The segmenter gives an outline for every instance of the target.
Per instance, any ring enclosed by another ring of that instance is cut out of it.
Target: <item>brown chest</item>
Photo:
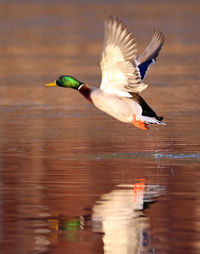
[[[91,97],[91,90],[88,86],[87,88],[87,85],[84,84],[82,85],[81,86],[78,90],[89,102],[93,104]]]

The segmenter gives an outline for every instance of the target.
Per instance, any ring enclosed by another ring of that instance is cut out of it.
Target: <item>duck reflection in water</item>
[[[109,254],[145,253],[150,251],[149,240],[149,224],[148,219],[143,212],[146,206],[150,203],[155,202],[156,197],[160,196],[164,189],[159,185],[145,185],[145,179],[140,179],[138,183],[131,185],[117,185],[115,190],[101,196],[101,200],[97,201],[93,208],[92,220],[93,224],[93,231],[104,233],[103,239],[104,247],[104,253]]]

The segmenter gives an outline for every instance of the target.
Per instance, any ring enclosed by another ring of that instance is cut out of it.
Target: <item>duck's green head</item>
[[[52,83],[46,84],[46,86],[58,86],[66,88],[72,88],[78,90],[78,89],[83,83],[74,78],[70,76],[62,75],[57,78],[57,80]]]

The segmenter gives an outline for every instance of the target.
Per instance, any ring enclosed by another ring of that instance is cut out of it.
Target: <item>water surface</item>
[[[65,1],[42,3],[31,1],[0,1],[0,56],[1,60],[0,73],[0,196],[0,244],[2,253],[62,253],[116,253],[124,254],[135,253],[200,253],[199,224],[200,220],[199,189],[200,144],[199,77],[199,38],[198,29],[200,4],[196,1],[180,1],[168,2],[148,1],[119,3],[112,1],[93,4],[88,1],[84,4]],[[166,127],[153,126],[146,132],[129,125],[121,123],[99,111],[92,106],[75,91],[43,87],[61,74],[69,74],[94,86],[100,83],[99,60],[102,48],[103,28],[103,19],[111,13],[121,17],[135,34],[140,52],[150,40],[155,26],[159,26],[166,36],[166,42],[156,64],[152,66],[145,81],[150,86],[142,95],[157,113],[165,116]]]

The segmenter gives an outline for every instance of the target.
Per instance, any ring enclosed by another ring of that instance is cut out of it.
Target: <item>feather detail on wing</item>
[[[157,29],[154,34],[150,42],[147,47],[143,52],[137,59],[137,61],[138,67],[140,71],[141,78],[142,80],[145,76],[148,69],[149,65],[155,62],[160,51],[165,41],[165,38],[163,34],[160,30]]]
[[[127,28],[118,19],[111,16],[106,20],[105,25],[104,48],[102,55],[101,63],[102,75],[102,80],[100,88],[104,91],[117,94],[122,96],[131,97],[130,92],[140,93],[143,90],[148,86],[141,81],[140,73],[135,60],[136,56],[136,44],[132,33],[129,33]]]

